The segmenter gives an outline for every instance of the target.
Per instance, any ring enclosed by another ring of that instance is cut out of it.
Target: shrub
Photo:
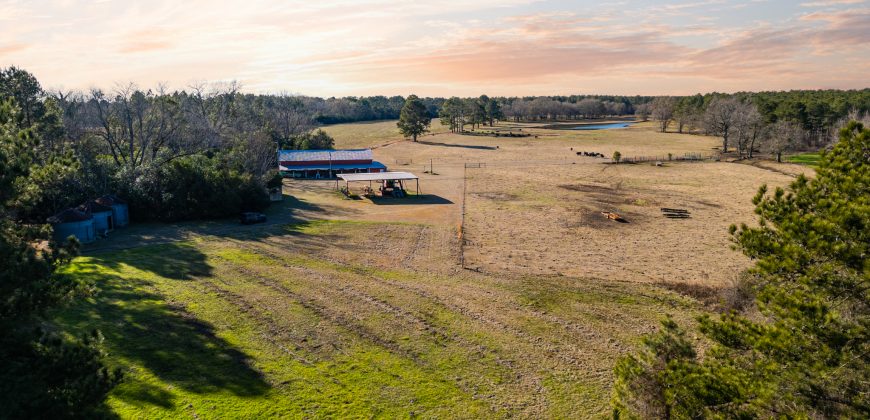
[[[171,221],[224,218],[234,216],[243,211],[259,211],[265,209],[269,203],[268,195],[261,182],[250,175],[229,169],[216,157],[211,158],[201,155],[177,159],[159,168],[142,168],[135,173],[121,172],[121,194],[128,198],[132,213],[137,219]]]

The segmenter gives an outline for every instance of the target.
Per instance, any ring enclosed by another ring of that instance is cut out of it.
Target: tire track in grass
[[[600,378],[610,371],[589,372],[589,360],[598,360],[591,353],[570,345],[559,345],[546,341],[543,337],[534,335],[468,308],[468,303],[460,299],[460,304],[451,303],[421,288],[374,275],[369,272],[328,259],[333,264],[377,283],[389,285],[430,302],[442,308],[488,326],[493,327],[519,339],[557,363],[567,365],[578,371],[590,373],[592,378]],[[281,247],[282,243],[271,239],[265,241],[255,242],[235,242],[236,245],[253,253],[264,255],[292,270],[318,276],[326,280],[323,273],[283,262],[286,258],[273,250],[286,254]],[[591,332],[585,327],[539,311],[530,311],[523,308],[522,313],[555,324],[564,329],[596,338],[601,337],[596,333]],[[541,397],[542,382],[534,373],[534,386],[525,385],[537,395]],[[503,359],[500,363],[512,370],[523,364],[512,360]],[[526,363],[525,372],[534,372],[540,365]],[[500,358],[499,353],[492,349],[488,349],[496,358]],[[335,276],[329,276],[334,284],[335,280],[344,281]],[[402,310],[388,304],[392,309]],[[559,370],[558,366],[553,366],[553,370]],[[526,356],[530,352],[520,352]],[[344,290],[353,289],[344,286]],[[414,315],[404,311],[416,319]]]
[[[259,308],[249,301],[243,296],[222,288],[210,280],[202,278],[197,278],[197,285],[203,286],[206,292],[210,292],[216,295],[221,299],[234,306],[241,312],[250,317],[252,321],[267,330],[268,334],[262,333],[261,337],[271,344],[278,348],[295,360],[309,367],[313,367],[314,363],[292,350],[277,341],[274,337],[286,337],[288,341],[294,341],[285,330],[278,328],[274,320],[271,320],[264,308]]]
[[[429,227],[424,225],[419,228],[416,238],[413,245],[407,255],[403,258],[402,265],[408,268],[413,268],[412,263],[416,257],[421,246],[423,242],[430,230]]]
[[[570,339],[557,343],[547,340],[545,336],[528,333],[521,328],[516,327],[471,308],[471,304],[458,296],[442,297],[423,288],[373,274],[369,270],[329,258],[318,258],[334,266],[327,269],[333,271],[346,271],[370,280],[375,284],[387,285],[423,299],[437,306],[503,333],[514,336],[532,350],[514,350],[510,352],[518,355],[519,364],[512,360],[505,360],[502,364],[507,364],[510,369],[525,372],[525,387],[540,396],[541,381],[537,376],[541,366],[541,360],[529,361],[527,356],[537,353],[554,364],[544,369],[554,372],[570,368],[574,377],[579,374],[589,378],[590,385],[606,388],[610,370],[601,368],[599,352],[604,351],[613,354],[613,349],[619,347],[615,341],[602,342],[602,334],[585,326],[533,308],[519,307],[504,308],[533,319],[537,319],[564,330],[571,336],[579,336],[585,338],[588,343],[601,349],[583,349],[571,344]],[[257,242],[237,241],[236,245],[256,254],[267,256],[272,260],[280,262],[293,258],[286,252],[286,246],[295,244],[284,237],[271,237]],[[286,267],[295,271],[315,275],[325,281],[338,279],[342,282],[348,281],[335,276],[325,277],[323,271],[316,271],[303,267],[282,263]],[[537,398],[538,403],[530,402],[526,405],[544,406],[542,396]],[[489,349],[493,354],[500,355],[499,351]],[[529,386],[531,381],[539,386]]]
[[[573,346],[569,347],[572,353],[578,353],[583,357],[568,356],[562,349],[558,349],[551,343],[546,343],[543,337],[527,333],[521,329],[502,322],[470,308],[468,302],[456,296],[451,297],[454,301],[458,299],[459,303],[453,303],[422,288],[382,277],[341,262],[332,260],[326,260],[331,263],[358,275],[396,288],[434,303],[444,309],[458,313],[467,318],[498,329],[523,340],[528,344],[540,349],[545,348],[547,353],[572,366],[586,368],[583,359],[590,360],[596,360],[595,356],[586,351],[581,350]],[[515,309],[522,315],[526,315],[547,322],[555,324],[568,331],[586,338],[589,343],[601,340],[601,335],[588,327],[562,319],[539,310]],[[280,255],[267,251],[251,251],[263,253],[274,259],[279,260],[283,259]],[[282,244],[269,237],[264,241],[276,245]],[[250,246],[240,241],[238,245],[251,250]],[[606,343],[602,343],[606,348],[600,350],[612,350]],[[291,266],[298,269],[303,268]]]
[[[292,358],[307,367],[317,372],[317,377],[327,380],[342,390],[348,390],[354,388],[333,375],[334,374],[320,364],[307,359],[278,341],[275,337],[282,338],[292,342],[296,342],[287,331],[279,327],[270,314],[274,312],[272,308],[257,299],[252,299],[222,287],[218,283],[205,278],[197,277],[197,283],[204,292],[211,292],[229,304],[235,306],[242,313],[252,319],[255,324],[267,330],[259,335],[267,342],[273,345]],[[387,370],[376,364],[368,364],[367,368],[384,377],[398,378],[395,372]],[[346,325],[329,317],[324,318],[317,312],[313,311],[318,317],[334,324],[340,328],[348,329]],[[334,345],[333,348],[351,360],[353,355]],[[222,266],[234,265],[234,263],[220,257],[213,257],[221,260]],[[499,410],[497,406],[489,405],[489,410],[494,414],[498,414]],[[305,308],[311,310],[310,306],[303,304],[302,300],[295,301]],[[232,270],[245,276],[245,270],[236,270],[231,267]],[[470,394],[467,389],[463,389],[462,384],[458,384],[461,390]],[[290,381],[282,381],[279,385],[285,385]],[[351,327],[350,332],[359,333]],[[383,347],[379,342],[374,343]],[[263,286],[268,286],[257,282]]]
[[[225,266],[238,274],[255,281],[259,284],[291,299],[319,317],[332,323],[378,346],[410,359],[416,363],[420,363],[420,354],[404,349],[394,341],[382,338],[360,322],[359,318],[347,316],[319,303],[313,298],[308,297],[291,290],[277,281],[264,276],[251,269],[234,262],[224,259]]]
[[[491,354],[495,362],[505,368],[513,367],[513,362],[502,358],[496,351],[483,344],[474,342],[456,334],[451,334],[445,329],[409,311],[393,305],[386,301],[347,284],[347,280],[341,277],[304,267],[281,262],[281,267],[307,276],[320,279],[331,284],[343,284],[334,289],[315,286],[318,290],[326,292],[337,291],[356,301],[363,301],[410,324],[417,326],[417,330],[422,330],[436,339],[435,344],[442,348],[447,347],[447,342],[454,342],[467,348]],[[238,246],[253,253],[265,255],[276,261],[282,261],[282,257],[260,246],[252,245],[242,242],[233,242]]]
[[[336,290],[351,298],[361,300],[411,324],[417,325],[419,329],[423,330],[440,340],[447,341],[452,339],[450,335],[446,333],[444,329],[437,326],[425,319],[418,317],[409,311],[400,308],[391,304],[384,300],[366,293],[350,285],[339,276],[332,275],[301,266],[293,265],[283,262],[278,263],[282,268],[294,271],[298,273],[330,282],[330,284],[343,283],[339,288],[329,290]],[[238,247],[253,253],[265,255],[276,261],[283,261],[283,257],[256,245],[252,246],[246,243],[233,241]],[[439,346],[444,347],[445,343],[437,342]]]
[[[440,341],[436,342],[440,347],[446,347],[445,341],[453,341],[466,347],[484,351],[491,354],[496,363],[508,368],[512,367],[514,362],[500,357],[496,351],[481,343],[476,343],[456,334],[451,334],[445,329],[409,311],[391,304],[384,300],[364,292],[348,284],[346,280],[338,276],[328,274],[308,268],[281,262],[280,264],[283,268],[295,271],[313,277],[317,277],[329,281],[333,284],[340,282],[345,283],[336,289],[328,289],[338,291],[352,298],[366,302],[410,324],[416,325]],[[251,252],[268,256],[276,261],[282,261],[283,257],[260,246],[252,245],[239,241],[236,245]],[[373,280],[381,280],[371,276],[363,276]]]
[[[264,255],[279,263],[282,267],[312,278],[322,279],[322,284],[343,284],[335,289],[313,286],[326,294],[337,291],[344,294],[353,299],[366,302],[373,306],[423,330],[437,340],[436,344],[440,347],[447,347],[445,341],[452,341],[464,348],[482,355],[488,354],[493,361],[502,368],[513,372],[518,365],[516,361],[504,358],[499,352],[483,344],[471,341],[457,334],[451,334],[446,330],[406,310],[397,307],[381,299],[368,294],[347,284],[347,280],[335,275],[331,275],[305,267],[289,264],[283,261],[283,257],[267,249],[260,243],[250,243],[228,239],[237,247],[258,255]],[[501,407],[512,410],[528,408],[535,406],[542,407],[546,404],[540,399],[544,396],[539,392],[541,388],[541,380],[535,376],[534,386],[516,381],[517,375],[505,376],[505,371],[498,374],[503,380],[507,380],[526,390],[524,395],[533,395],[538,401],[537,403],[512,400],[513,405]],[[236,265],[236,269],[262,281],[270,283],[275,287],[286,289],[272,280],[266,279],[259,273],[247,268]],[[416,353],[413,360],[419,364],[428,365],[423,360],[421,354]],[[401,347],[397,343],[390,341],[394,346],[383,346],[393,351]],[[497,389],[500,386],[489,381],[489,386]],[[358,332],[357,328],[343,325],[351,331]],[[363,338],[371,339],[370,335],[364,333]],[[383,344],[383,340],[372,340]],[[365,276],[371,280],[372,276]],[[350,321],[343,321],[346,325]],[[467,388],[460,384],[463,389]]]

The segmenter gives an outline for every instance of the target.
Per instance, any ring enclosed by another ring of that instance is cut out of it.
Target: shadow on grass
[[[109,238],[85,245],[81,252],[86,255],[97,255],[153,245],[190,240],[195,235],[253,239],[282,233],[282,225],[301,223],[306,220],[303,213],[329,214],[334,216],[345,217],[353,216],[358,210],[316,204],[284,194],[284,201],[273,203],[265,212],[268,218],[265,224],[242,225],[237,218],[192,222],[135,224],[128,228],[113,232]],[[150,266],[141,268],[163,275],[169,271],[173,270],[172,265],[177,263],[170,258],[156,258],[147,263]],[[185,267],[182,263],[182,268],[194,270],[194,276],[197,268],[191,265]],[[135,266],[137,261],[124,261]],[[169,272],[169,277],[178,278]],[[160,264],[167,264],[162,269]]]
[[[387,197],[374,197],[370,198],[371,202],[378,205],[414,205],[437,204],[454,204],[451,200],[445,198],[437,195],[429,194],[422,194],[418,196],[410,196],[401,198]]]
[[[255,396],[264,394],[269,388],[261,373],[253,368],[250,357],[217,335],[212,325],[199,319],[169,297],[159,294],[148,280],[115,274],[112,269],[120,269],[122,263],[174,280],[193,281],[193,276],[208,276],[212,271],[203,254],[191,245],[173,243],[116,253],[110,257],[78,262],[72,275],[90,282],[98,288],[98,293],[91,299],[80,301],[55,316],[56,321],[71,331],[87,331],[97,327],[106,338],[105,345],[115,364],[119,364],[127,373],[126,379],[112,394],[118,398],[137,407],[154,406],[172,408],[178,403],[172,393],[162,386],[148,382],[147,375],[154,375],[162,382],[189,392],[204,394],[226,390],[238,396]],[[147,371],[146,375],[130,373],[124,361],[129,361]]]
[[[494,146],[472,145],[460,144],[442,143],[426,141],[419,140],[418,143],[426,145],[434,146],[451,147],[465,148],[483,150],[496,150],[498,147]]]

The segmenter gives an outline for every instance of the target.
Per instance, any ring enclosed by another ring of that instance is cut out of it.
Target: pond
[[[581,125],[567,128],[573,130],[599,130],[614,129],[625,128],[630,126],[634,123],[624,122],[617,123],[593,124],[585,125]]]

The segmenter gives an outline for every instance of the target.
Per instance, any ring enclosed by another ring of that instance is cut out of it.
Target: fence
[[[408,158],[399,158],[395,159],[395,164],[398,165],[408,165],[412,163],[412,159]]]
[[[484,168],[486,167],[486,163],[484,162],[471,162],[473,163],[466,162],[465,164],[465,168]]]
[[[680,156],[673,155],[671,154],[663,156],[631,156],[629,157],[625,156],[621,157],[620,162],[623,163],[636,163],[660,161],[662,162],[673,161],[700,161],[704,160],[717,159],[718,155],[706,155],[699,153],[687,153]]]

